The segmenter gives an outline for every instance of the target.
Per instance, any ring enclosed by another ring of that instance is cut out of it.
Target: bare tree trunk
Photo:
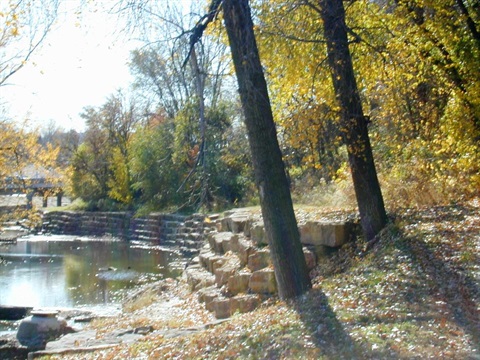
[[[240,95],[243,108],[253,162],[256,182],[259,191],[265,228],[271,252],[280,298],[289,298],[297,296],[307,291],[311,286],[296,221],[288,183],[281,152],[279,146],[266,83],[257,48],[248,0],[223,0],[223,13],[238,82]]]
[[[347,29],[345,21],[345,12],[342,0],[319,0],[328,52],[328,59],[331,70],[335,92],[342,112],[342,122],[341,129],[344,141],[347,147],[349,161],[364,234],[368,240],[373,239],[387,223],[387,218],[382,195],[375,167],[367,126],[367,119],[364,115],[353,69],[351,56],[348,45]]]

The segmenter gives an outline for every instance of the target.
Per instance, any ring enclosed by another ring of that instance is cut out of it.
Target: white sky
[[[126,35],[118,32],[118,17],[101,11],[88,11],[81,14],[79,20],[71,10],[67,13],[59,17],[55,30],[51,32],[40,50],[36,52],[29,63],[9,80],[12,85],[0,88],[2,100],[6,101],[8,115],[19,122],[29,117],[34,126],[45,126],[53,120],[60,127],[66,130],[73,129],[84,130],[84,122],[79,115],[86,106],[100,106],[105,102],[106,98],[120,88],[127,89],[132,81],[128,66],[129,52],[139,46],[138,42],[127,40]],[[63,6],[69,6],[78,2],[71,0],[63,1]],[[103,5],[109,1],[102,1]]]

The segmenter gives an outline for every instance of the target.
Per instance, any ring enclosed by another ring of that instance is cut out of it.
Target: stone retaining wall
[[[86,212],[61,211],[57,212],[46,212],[43,216],[43,231],[48,233],[57,234],[88,236],[102,236],[109,235],[122,238],[127,238],[130,231],[130,222],[132,215],[127,212]]]
[[[205,303],[206,309],[215,313],[216,318],[226,318],[237,312],[248,312],[256,308],[264,298],[277,294],[277,286],[269,248],[266,240],[263,222],[260,216],[240,211],[225,212],[224,217],[215,220],[215,228],[210,230],[205,243],[198,256],[191,261],[184,273],[191,290],[197,292],[199,301]],[[325,253],[325,248],[337,248],[349,241],[358,233],[358,223],[347,221],[306,221],[299,223],[300,236],[308,269],[311,270],[316,266],[318,257]]]
[[[196,251],[201,247],[205,225],[203,215],[197,214],[186,216],[173,214],[153,213],[143,217],[135,217],[129,212],[86,212],[61,211],[44,213],[42,230],[46,233],[85,236],[112,236],[127,240],[135,240],[144,241],[164,246],[175,247],[185,252],[191,253]]]

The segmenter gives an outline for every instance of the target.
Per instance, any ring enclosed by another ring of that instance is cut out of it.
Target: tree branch
[[[200,40],[202,36],[204,31],[210,22],[212,22],[216,17],[220,10],[221,5],[224,0],[211,0],[208,13],[206,15],[202,16],[195,26],[191,31],[190,40],[190,48],[186,58],[181,67],[185,67],[188,62],[194,46]]]

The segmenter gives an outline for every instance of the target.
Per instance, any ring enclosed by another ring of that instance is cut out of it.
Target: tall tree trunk
[[[223,0],[223,7],[224,20],[229,40],[239,87],[239,91],[244,112],[255,175],[256,184],[259,191],[262,211],[266,233],[271,253],[280,298],[290,298],[300,295],[308,290],[311,286],[296,221],[288,183],[281,152],[279,146],[266,83],[257,48],[248,0]]]
[[[347,29],[345,21],[345,12],[342,0],[319,0],[328,52],[328,60],[331,70],[336,97],[342,112],[342,120],[341,129],[344,141],[347,147],[349,161],[364,234],[368,240],[373,239],[387,223],[387,217],[374,162],[367,126],[367,119],[364,115],[353,69],[351,56],[348,45]]]

